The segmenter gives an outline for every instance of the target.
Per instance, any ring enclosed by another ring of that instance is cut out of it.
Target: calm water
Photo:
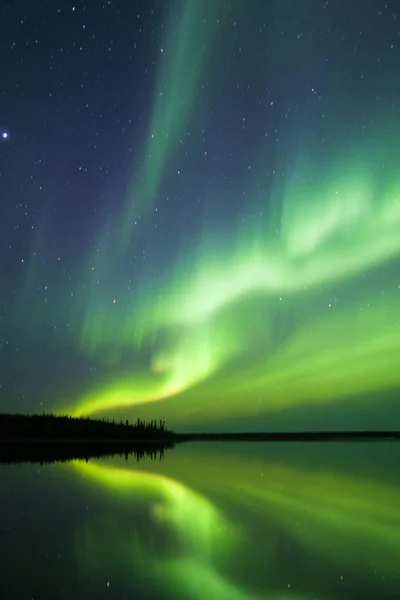
[[[166,599],[270,600],[387,599],[400,597],[400,485],[398,473],[400,444],[386,442],[371,444],[242,444],[186,445],[166,453],[164,460],[136,462],[134,458],[41,465],[0,466],[0,600],[95,599]]]

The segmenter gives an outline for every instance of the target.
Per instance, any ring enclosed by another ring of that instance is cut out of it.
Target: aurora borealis
[[[400,52],[398,16],[391,3],[340,2],[243,2],[239,0],[156,0],[149,2],[76,3],[58,9],[39,2],[34,12],[28,1],[6,8],[7,31],[2,43],[7,65],[0,123],[8,135],[0,143],[2,249],[0,315],[0,409],[7,411],[51,411],[117,418],[162,418],[175,429],[260,430],[271,428],[391,428],[400,415],[397,397],[400,384],[400,190],[398,57]]]

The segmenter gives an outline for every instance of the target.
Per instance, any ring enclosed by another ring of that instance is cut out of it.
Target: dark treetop
[[[78,441],[124,440],[128,441],[155,440],[170,438],[172,434],[165,430],[165,421],[153,421],[146,422],[139,419],[131,425],[128,421],[116,423],[114,421],[90,419],[86,417],[75,418],[70,416],[58,416],[51,414],[35,414],[31,415],[15,414],[0,414],[0,441],[31,441],[35,440],[46,441],[59,441],[63,440]]]

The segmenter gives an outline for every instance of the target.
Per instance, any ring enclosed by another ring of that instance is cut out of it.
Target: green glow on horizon
[[[191,336],[182,336],[174,342],[173,348],[169,351],[160,352],[154,356],[150,373],[145,378],[139,373],[122,377],[99,389],[89,392],[78,406],[71,413],[78,416],[84,414],[107,410],[110,405],[117,407],[123,407],[159,401],[171,397],[199,384],[213,375],[234,353],[239,347],[239,339],[235,342],[233,332],[221,330],[220,344],[218,345],[218,329],[208,325],[201,327],[197,327]],[[228,341],[229,345],[225,348],[223,344]]]
[[[167,418],[190,420],[190,410],[200,406],[211,417],[220,416],[224,406],[229,408],[229,415],[243,415],[310,403],[322,403],[370,392],[400,387],[400,376],[395,357],[400,350],[397,326],[399,303],[397,278],[384,278],[380,292],[365,291],[361,281],[353,291],[355,280],[367,270],[379,268],[400,256],[400,184],[395,176],[389,176],[379,185],[371,169],[364,168],[364,178],[356,167],[347,178],[338,168],[331,170],[326,187],[311,188],[307,171],[288,182],[281,204],[281,222],[278,234],[269,225],[248,227],[214,252],[211,240],[204,238],[194,259],[180,264],[170,278],[141,290],[130,302],[116,310],[115,306],[90,308],[82,326],[81,347],[95,359],[115,367],[132,351],[132,367],[85,394],[72,410],[74,414],[90,414],[130,406],[147,405],[152,416],[151,403],[173,398],[180,399],[176,407],[169,400]],[[338,304],[328,298],[332,295],[347,296],[346,301]],[[320,299],[321,292],[327,296],[323,304]],[[300,306],[304,317],[298,318]],[[277,207],[273,197],[270,206]],[[144,363],[139,358],[149,356]]]
[[[355,306],[341,311],[327,308],[324,316],[314,319],[305,327],[299,327],[272,353],[267,326],[265,339],[255,349],[258,353],[264,352],[265,359],[253,362],[252,356],[243,359],[240,369],[231,370],[228,382],[225,376],[219,376],[217,369],[234,356],[234,349],[239,357],[242,346],[230,344],[234,330],[231,326],[226,333],[226,353],[222,334],[214,356],[203,335],[191,335],[192,354],[184,349],[178,349],[168,357],[161,356],[154,364],[154,373],[145,380],[133,375],[118,379],[109,385],[90,392],[75,409],[76,415],[159,401],[181,393],[183,401],[186,396],[190,407],[199,403],[208,410],[210,416],[218,414],[228,400],[230,415],[246,415],[251,407],[266,413],[279,408],[312,403],[325,403],[344,396],[355,396],[361,393],[393,388],[400,385],[400,374],[397,368],[400,343],[398,328],[394,326],[399,310],[398,301],[385,302],[377,298],[369,306],[361,307]],[[183,409],[181,403],[175,412],[169,406],[170,416],[178,420]],[[240,332],[240,321],[237,321],[237,340]],[[233,315],[240,310],[235,305]],[[257,304],[254,311],[257,321]]]

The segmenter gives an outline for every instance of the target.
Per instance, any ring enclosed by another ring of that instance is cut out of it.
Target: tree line
[[[108,419],[92,419],[88,417],[73,417],[66,415],[55,415],[50,413],[23,415],[25,414],[10,414],[2,413],[0,417],[0,440],[129,440],[164,439],[174,435],[165,428],[165,420],[154,420],[146,421],[139,419],[131,424],[129,420],[116,422]]]

